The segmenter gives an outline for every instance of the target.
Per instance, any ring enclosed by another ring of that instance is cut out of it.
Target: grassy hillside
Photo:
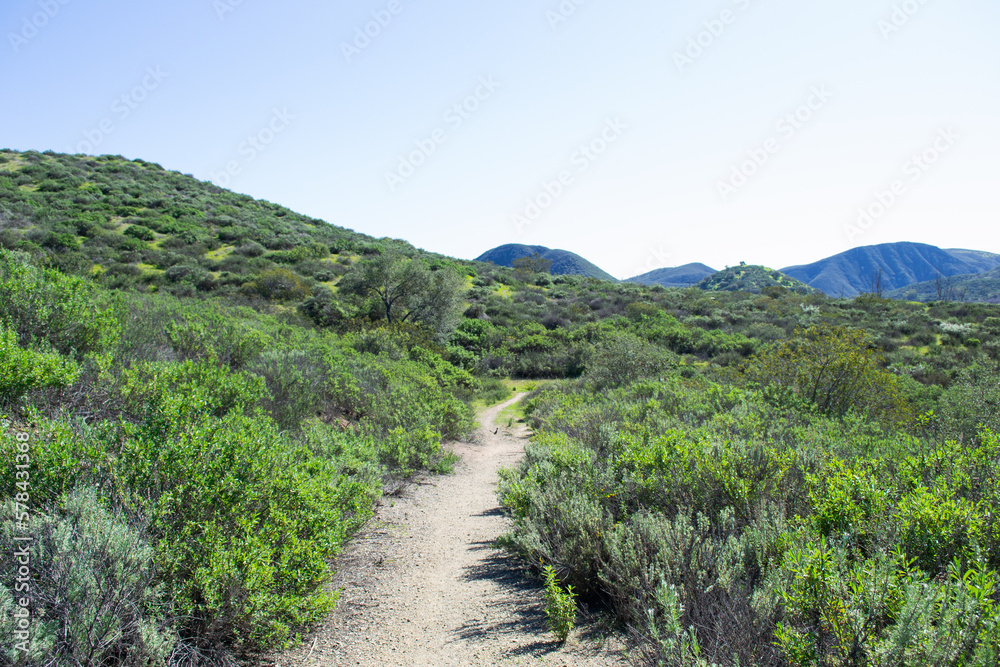
[[[537,254],[543,259],[551,262],[550,272],[554,275],[579,275],[614,282],[618,282],[615,278],[584,258],[576,254],[565,250],[551,249],[541,246],[531,246],[520,244],[508,244],[489,250],[475,259],[481,262],[490,262],[499,266],[512,267],[517,259],[532,257]]]
[[[445,473],[453,461],[440,443],[470,430],[473,404],[506,398],[505,378],[553,378],[525,406],[536,434],[522,463],[502,476],[500,493],[514,526],[503,544],[532,568],[554,567],[558,586],[572,585],[592,609],[608,609],[633,635],[635,660],[654,665],[926,664],[987,667],[1000,657],[1000,529],[995,508],[1000,499],[1000,306],[939,301],[925,304],[877,298],[832,299],[762,267],[737,267],[712,278],[714,290],[665,288],[459,261],[419,251],[401,241],[372,239],[136,161],[6,152],[0,165],[0,458],[11,473],[0,478],[0,499],[30,501],[31,521],[26,526],[12,501],[0,506],[0,636],[14,636],[18,537],[31,537],[31,655],[0,648],[0,664],[219,665],[294,641],[336,602],[323,588],[332,561],[381,496],[419,469]]]
[[[704,278],[695,285],[699,289],[710,291],[740,292],[759,293],[766,288],[781,288],[800,294],[808,294],[817,291],[790,277],[768,267],[741,264],[740,266],[725,269]]]
[[[374,238],[303,216],[271,203],[236,194],[149,163],[112,156],[93,157],[1,151],[0,156],[0,246],[41,256],[64,273],[94,276],[102,286],[167,292],[182,296],[201,294],[259,296],[269,299],[276,295],[255,293],[247,284],[268,271],[287,270],[293,274],[293,290],[305,291],[321,284],[331,285],[359,257],[390,249],[413,255],[416,249],[402,241]]]

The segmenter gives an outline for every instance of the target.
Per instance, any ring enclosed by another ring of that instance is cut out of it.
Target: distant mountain
[[[928,302],[938,300],[973,302],[1000,303],[1000,266],[984,272],[953,276],[917,283],[889,292],[885,295],[889,298],[910,301]]]
[[[716,291],[760,293],[764,288],[778,286],[798,293],[807,294],[819,291],[793,278],[786,275],[779,271],[762,266],[742,264],[738,266],[725,269],[705,278],[694,286],[705,291]]]
[[[626,280],[626,282],[632,282],[647,285],[661,285],[667,287],[689,287],[717,271],[701,263],[692,263],[680,267],[664,268],[657,269],[649,272]]]
[[[512,267],[515,260],[525,257],[533,257],[536,253],[543,258],[552,262],[551,271],[552,275],[580,275],[614,282],[618,280],[592,263],[577,254],[565,250],[553,249],[542,246],[532,246],[521,244],[506,244],[490,250],[477,257],[475,261],[491,262],[499,266]]]
[[[882,288],[887,292],[920,282],[933,280],[940,276],[952,276],[978,273],[1000,264],[1000,256],[978,251],[964,250],[947,251],[927,244],[901,242],[855,248],[811,264],[787,267],[782,272],[834,297],[851,297],[872,290],[875,277],[881,271]]]
[[[978,271],[984,272],[1000,266],[1000,254],[974,250],[962,249],[945,249],[946,252],[972,265],[980,266]]]

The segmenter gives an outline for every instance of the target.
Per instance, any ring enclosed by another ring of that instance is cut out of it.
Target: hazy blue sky
[[[386,0],[320,3],[301,0],[186,0],[164,1],[2,0],[0,147],[139,157],[367,234],[403,238],[427,249],[469,259],[502,242],[540,244],[579,252],[618,277],[699,260],[717,268],[743,261],[779,267],[809,262],[854,246],[904,240],[1000,252],[1000,4],[993,0],[717,0],[688,3],[646,0]]]

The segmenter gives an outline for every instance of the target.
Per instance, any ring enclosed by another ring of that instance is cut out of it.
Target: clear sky
[[[661,266],[703,262],[717,269],[743,261],[778,267],[813,261],[855,246],[903,240],[1000,252],[1000,4],[993,0],[718,0],[684,3],[658,0],[372,0],[332,2],[241,0],[101,0],[3,0],[0,4],[0,147],[136,157],[368,234],[406,239],[419,247],[468,259],[505,242],[536,244],[576,251],[622,279]]]

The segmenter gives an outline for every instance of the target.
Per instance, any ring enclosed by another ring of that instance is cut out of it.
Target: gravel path
[[[528,577],[517,561],[491,545],[510,526],[496,499],[497,470],[517,464],[528,436],[524,426],[505,427],[507,419],[494,423],[500,411],[523,397],[519,396],[487,410],[479,417],[482,425],[476,444],[456,443],[450,447],[462,457],[452,475],[422,478],[395,497],[387,497],[368,526],[357,535],[338,562],[333,588],[343,589],[338,607],[320,628],[297,647],[266,661],[283,667],[303,667],[307,665],[355,665],[386,667],[537,665],[596,666],[628,664],[621,656],[622,645],[614,636],[607,637],[596,620],[581,622],[566,646],[560,646],[545,628],[542,592],[537,581]]]

